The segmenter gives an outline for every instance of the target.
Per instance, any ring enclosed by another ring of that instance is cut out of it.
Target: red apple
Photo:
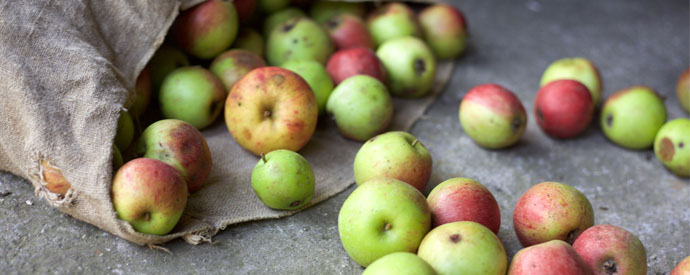
[[[375,78],[385,85],[387,82],[387,73],[384,66],[376,55],[371,49],[365,48],[352,48],[338,51],[331,56],[326,66],[326,69],[336,85],[348,78],[355,75],[367,75]]]
[[[689,256],[685,258],[680,262],[678,264],[671,272],[670,275],[690,275],[690,256]]]
[[[238,31],[238,15],[234,5],[231,2],[219,0],[209,0],[182,12],[176,19],[170,31],[173,38],[186,52],[198,58],[205,59],[211,58],[221,53],[233,43]]]
[[[445,181],[436,186],[430,193],[427,199],[431,210],[433,225],[435,227],[444,224],[457,221],[472,221],[483,225],[490,229],[494,234],[498,234],[500,227],[500,210],[496,200],[489,190],[476,181],[466,178],[453,178]]]
[[[240,23],[244,23],[248,22],[251,18],[255,10],[256,6],[256,0],[234,0],[233,3],[234,4],[238,14],[239,20]]]
[[[571,138],[576,136],[582,132],[587,126],[592,118],[594,110],[594,106],[591,95],[587,87],[577,81],[564,79],[551,82],[539,89],[535,100],[534,111],[537,118],[537,122],[544,132],[556,138]]]
[[[572,245],[575,250],[595,274],[605,275],[612,274],[628,274],[633,275],[637,274],[642,275],[646,274],[647,266],[647,262],[645,248],[639,239],[633,234],[621,228],[610,225],[605,224],[593,226],[583,232]]]
[[[345,13],[343,14],[337,15],[328,20],[324,25],[332,40],[337,50],[361,47],[372,49],[375,47],[374,43],[365,23],[359,18],[358,16]]]
[[[287,149],[293,151],[298,151],[308,142],[315,130],[318,114],[318,109],[315,96],[308,84],[298,75],[286,69],[275,67],[262,67],[249,72],[232,87],[225,104],[225,119],[228,130],[236,141],[244,148],[257,155],[270,152],[278,149]]]
[[[508,273],[510,275],[549,275],[553,274],[566,275],[585,275],[592,274],[589,268],[577,253],[568,243],[558,240],[553,240],[548,242],[524,248],[517,252],[511,262]]]

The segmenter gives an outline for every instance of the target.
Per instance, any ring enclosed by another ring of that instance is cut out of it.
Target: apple
[[[310,13],[311,17],[318,23],[323,23],[327,21],[333,17],[340,14],[350,14],[361,18],[365,15],[366,11],[366,4],[361,2],[343,2],[323,0],[318,0],[311,6]]]
[[[479,145],[487,148],[496,149],[507,147],[517,142],[525,131],[527,120],[527,116],[524,107],[518,98],[509,90],[497,84],[483,84],[473,88],[464,96],[459,109],[459,119],[463,129],[467,135]]]
[[[253,169],[251,176],[251,182],[253,190],[259,199],[267,206],[274,209],[283,210],[297,210],[307,205],[311,200],[315,191],[315,177],[309,162],[299,154],[289,150],[279,149],[262,156]]]
[[[386,70],[383,64],[372,50],[368,48],[351,48],[349,49],[339,50],[330,57],[326,66],[326,69],[336,85],[348,78],[355,75],[367,75],[375,78],[384,84],[388,83],[388,78]]]
[[[686,112],[690,112],[690,67],[680,76],[677,82],[676,91],[676,95],[679,102],[681,106]]]
[[[492,231],[480,224],[469,221],[457,221],[439,226],[431,230],[424,238],[419,246],[418,256],[431,265],[438,274],[505,274],[507,266],[507,255],[501,242]]]
[[[508,275],[548,275],[552,274],[573,275],[586,275],[593,274],[583,260],[569,244],[560,240],[552,240],[547,242],[524,248],[516,253],[511,262]]]
[[[348,196],[340,210],[338,218],[338,229],[341,242],[348,255],[356,262],[365,267],[385,255],[396,252],[416,252],[420,243],[430,227],[430,212],[423,194],[411,186],[401,181],[388,178],[375,178],[360,185]]]
[[[222,83],[212,72],[198,66],[180,68],[174,71],[167,76],[162,85],[159,94],[159,101],[162,115],[166,118],[179,119],[191,124],[201,130],[214,122],[220,113],[223,106],[222,103],[225,98],[226,93]]]
[[[261,67],[250,72],[233,86],[227,98],[225,105],[225,122],[230,133],[237,142],[245,149],[257,155],[280,149],[287,149],[293,151],[298,151],[307,143],[315,131],[318,115],[318,107],[316,99],[307,82],[298,75],[286,69],[275,67]]]
[[[116,146],[125,151],[129,146],[134,138],[135,127],[134,124],[133,119],[131,115],[128,111],[120,111],[120,116],[117,123],[118,126],[116,134],[114,138],[114,142]]]
[[[137,231],[144,234],[165,235],[173,229],[179,220],[186,206],[187,198],[187,185],[178,171],[170,165],[158,160],[146,158],[139,158],[128,162],[118,170],[113,179],[111,196],[114,209],[119,219],[126,221]]]
[[[437,227],[443,224],[459,221],[471,221],[476,222],[490,229],[494,234],[498,234],[500,227],[500,209],[496,200],[490,191],[477,181],[467,178],[451,178],[437,185],[429,194],[427,200],[431,211],[433,227]]]
[[[655,138],[654,147],[655,154],[665,167],[677,175],[683,177],[690,177],[690,119],[684,118],[678,118],[665,123],[658,132]]]
[[[430,265],[414,253],[406,252],[396,252],[385,255],[371,264],[363,271],[362,275],[435,275],[437,274]]]
[[[264,60],[259,56],[249,51],[237,49],[233,49],[225,52],[215,58],[210,66],[210,71],[221,80],[222,83],[225,88],[225,91],[229,91],[236,82],[246,74],[253,69],[266,66]]]
[[[310,19],[306,18],[294,18],[285,22],[273,29],[268,38],[267,47],[267,56],[269,63],[274,66],[278,66],[289,60],[314,60],[324,65],[334,48],[329,36],[319,25]]]
[[[590,60],[580,57],[573,57],[560,59],[550,64],[544,72],[541,79],[540,84],[542,87],[555,80],[565,79],[569,79],[577,81],[585,85],[590,93],[594,106],[598,105],[601,99],[602,91],[602,82],[598,70]]]
[[[585,230],[593,225],[594,221],[592,205],[583,193],[568,185],[556,182],[543,182],[529,188],[519,199],[513,211],[513,223],[516,234],[521,244],[525,247],[553,240],[562,240],[571,243]]]
[[[679,262],[677,266],[671,271],[670,275],[690,275],[690,255]]]
[[[325,111],[327,101],[331,94],[334,88],[334,84],[325,68],[321,63],[311,60],[295,60],[291,61],[288,61],[281,66],[296,73],[304,79],[309,85],[315,96],[317,102],[319,114],[323,114]]]
[[[206,141],[202,134],[192,125],[181,120],[171,119],[166,119],[157,121],[146,128],[141,135],[137,144],[137,154],[146,158],[150,158],[160,160],[170,165],[178,170],[185,180],[188,192],[194,192],[200,189],[206,182],[211,170],[212,164],[212,156]]]
[[[377,46],[381,45],[388,40],[409,36],[421,37],[421,30],[415,14],[408,6],[403,3],[396,2],[392,2],[379,7],[370,13],[367,19],[367,23],[369,31]]]
[[[41,170],[42,180],[45,184],[44,185],[50,192],[62,195],[64,196],[71,187],[71,185],[67,179],[63,176],[60,168],[54,166],[44,159],[45,160],[41,160]]]
[[[340,50],[344,49],[362,47],[372,49],[374,49],[374,43],[365,23],[357,16],[346,13],[334,16],[323,24],[323,25],[329,34],[336,48]]]
[[[383,64],[390,78],[390,87],[392,95],[403,97],[413,98],[425,96],[431,89],[434,82],[436,67],[436,61],[431,51],[425,43],[419,39],[414,37],[402,37],[389,40],[379,47],[376,53]]]
[[[596,275],[619,274],[642,275],[647,274],[647,261],[645,249],[640,240],[633,234],[621,228],[610,225],[605,224],[593,226],[584,231],[576,240],[572,246],[577,253]]]
[[[537,93],[534,106],[534,113],[537,118],[537,122],[544,132],[553,137],[563,139],[575,137],[585,130],[592,118],[594,111],[594,105],[591,95],[586,87],[578,81],[562,79],[551,82],[540,88]]]
[[[287,8],[276,12],[269,15],[265,20],[263,25],[263,29],[264,35],[269,36],[273,29],[278,26],[285,22],[295,18],[303,18],[307,17],[305,13],[300,9],[293,7],[291,8]]]
[[[356,183],[359,185],[373,178],[382,177],[397,179],[409,184],[417,189],[421,192],[423,192],[429,180],[432,169],[432,159],[427,149],[419,140],[409,133],[400,131],[394,131],[381,134],[370,139],[364,143],[357,153],[354,160],[353,169]]]
[[[382,132],[387,128],[391,121],[393,116],[393,103],[387,89],[381,82],[374,78],[366,75],[359,75],[348,78],[338,85],[333,91],[326,104],[326,111],[333,116],[339,131],[342,135],[353,140],[362,141],[366,140]]]
[[[256,8],[256,0],[233,0],[233,3],[236,9],[238,15],[238,19],[240,23],[245,23],[249,22],[253,15]]]
[[[233,48],[238,49],[249,51],[261,57],[264,56],[264,39],[262,35],[253,29],[247,28],[240,29],[236,39],[233,45]]]
[[[440,59],[449,59],[457,57],[463,52],[466,47],[466,42],[468,35],[467,24],[465,18],[459,10],[448,4],[435,4],[424,9],[419,13],[419,17],[420,26],[424,35],[425,40],[433,51],[436,57]]]
[[[162,85],[163,81],[168,74],[181,67],[189,66],[190,63],[186,55],[180,50],[164,43],[155,53],[147,65],[147,68],[150,70],[152,83],[153,92],[157,93]]]
[[[656,135],[665,122],[667,117],[666,109],[662,98],[653,89],[643,86],[633,86],[626,89],[618,91],[607,99],[602,109],[600,119],[601,127],[606,137],[615,143],[626,148],[633,149],[644,149],[652,146]]]
[[[267,14],[273,13],[280,10],[285,8],[289,5],[291,0],[256,0],[258,1],[257,5],[259,10],[260,11]]]
[[[209,59],[218,55],[230,46],[233,42],[237,34],[239,24],[237,12],[232,2],[220,0],[209,0],[182,12],[175,20],[170,31],[173,38],[180,47],[190,54],[201,59]]]
[[[136,83],[134,97],[134,101],[132,105],[129,109],[129,111],[134,118],[138,118],[143,114],[147,107],[150,101],[152,93],[152,89],[151,74],[149,69],[146,66],[140,73],[136,80]]]

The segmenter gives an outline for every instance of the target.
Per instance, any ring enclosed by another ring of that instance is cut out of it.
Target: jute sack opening
[[[170,235],[155,236],[138,233],[126,222],[118,219],[111,202],[111,148],[117,128],[117,119],[125,101],[134,91],[135,79],[164,40],[166,33],[181,9],[189,8],[203,0],[155,1],[117,0],[97,1],[93,0],[63,1],[34,0],[0,2],[0,88],[3,94],[0,104],[0,169],[29,179],[35,188],[36,195],[71,216],[138,244],[159,244],[180,237],[193,244],[206,242],[219,231],[232,224],[248,221],[288,216],[296,212],[274,211],[264,206],[255,196],[250,184],[250,173],[258,158],[240,147],[228,132],[222,118],[203,132],[212,151],[213,167],[205,187],[190,195],[183,217]],[[316,193],[311,204],[320,202],[338,193],[353,183],[352,161],[361,144],[342,137],[328,117],[321,117],[316,132],[307,146],[299,152],[311,162],[316,178]],[[389,130],[408,130],[434,100],[450,76],[453,62],[440,62],[437,69],[437,79],[431,95],[415,100],[394,99],[395,117]],[[71,188],[64,197],[46,190],[42,175],[42,160],[57,167],[71,184]]]

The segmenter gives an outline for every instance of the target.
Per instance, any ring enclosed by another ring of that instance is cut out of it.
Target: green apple
[[[677,81],[676,90],[676,95],[681,106],[686,112],[690,112],[690,67],[681,75]]]
[[[267,206],[274,209],[283,210],[294,210],[302,208],[310,202],[313,197],[315,190],[315,177],[309,162],[299,154],[289,150],[279,149],[262,156],[253,169],[251,176],[251,182],[253,190],[259,199]]]
[[[437,274],[429,264],[415,254],[408,252],[393,252],[395,253],[388,254],[380,258],[368,266],[361,275],[435,275]]]
[[[478,223],[467,221],[459,221],[441,225],[430,231],[424,238],[419,246],[418,255],[433,267],[438,274],[505,274],[507,267],[507,257],[502,243],[491,230]]]
[[[323,114],[325,111],[327,101],[334,88],[333,81],[323,65],[315,61],[309,60],[293,60],[285,63],[280,66],[298,74],[307,82],[314,93],[318,104],[319,114]]]
[[[368,28],[377,46],[381,45],[385,42],[397,38],[412,36],[421,37],[421,30],[415,14],[406,4],[397,2],[392,2],[381,6],[372,12],[371,12],[367,19]]]
[[[346,79],[337,86],[329,98],[326,105],[326,111],[333,115],[337,126],[341,134],[348,138],[355,140],[362,141],[366,140],[384,131],[389,125],[393,115],[393,103],[387,89],[381,82],[374,78],[366,75],[357,75]]]
[[[113,171],[117,171],[124,163],[124,161],[121,153],[117,146],[113,145],[112,148],[112,165]]]
[[[305,13],[302,10],[295,7],[290,7],[292,8],[287,8],[273,13],[266,18],[263,25],[263,31],[264,35],[269,36],[272,30],[276,27],[289,20],[296,18],[303,18],[307,17]]]
[[[425,96],[430,91],[434,81],[436,68],[436,61],[433,54],[427,45],[421,40],[417,38],[408,36],[389,40],[378,48],[376,54],[383,64],[389,76],[390,82],[391,94],[398,96],[412,98]]]
[[[186,55],[180,50],[164,43],[155,53],[147,65],[147,68],[151,71],[151,76],[153,92],[157,93],[167,75],[178,68],[191,65]]]
[[[275,12],[285,8],[289,5],[291,0],[256,0],[258,9],[260,11],[267,14]]]
[[[233,85],[246,74],[253,69],[266,66],[264,60],[259,56],[249,51],[237,49],[233,49],[227,51],[216,57],[210,66],[210,71],[220,79],[223,84],[226,92],[229,92]]]
[[[181,120],[173,119],[160,120],[148,126],[143,132],[137,143],[137,154],[144,157],[160,160],[168,164],[177,169],[184,178],[188,186],[187,191],[192,192],[199,190],[206,182],[211,170],[212,164],[212,156],[206,141],[202,134],[192,125]]]
[[[600,120],[601,126],[605,135],[612,141],[621,146],[631,149],[642,149],[647,148],[653,145],[655,136],[666,120],[667,116],[666,109],[663,101],[659,95],[651,88],[642,86],[634,86],[617,92],[608,98],[602,109]]]
[[[460,11],[451,5],[447,4],[436,4],[428,7],[421,11],[419,15],[419,21],[426,41],[439,59],[447,59],[454,58],[461,54],[466,47],[466,42],[468,34],[466,21]]]
[[[657,157],[666,167],[675,174],[682,177],[690,177],[690,119],[684,118],[678,118],[665,123],[658,132],[655,138],[654,146],[654,150]]]
[[[590,60],[580,57],[573,57],[560,59],[549,65],[543,74],[539,85],[542,87],[555,80],[564,79],[569,79],[578,81],[585,85],[591,94],[594,105],[598,105],[601,99],[602,91],[602,82],[598,70]]]
[[[111,194],[114,209],[119,219],[129,222],[135,230],[141,233],[156,235],[165,235],[173,229],[181,217],[187,203],[187,186],[183,178],[175,168],[161,161],[147,158],[139,158],[128,162],[118,170],[113,179]]]
[[[131,143],[134,137],[135,128],[133,120],[131,114],[127,111],[121,111],[118,120],[118,126],[116,135],[114,139],[114,144],[123,150],[127,149]]]
[[[293,18],[275,27],[268,37],[267,46],[267,58],[270,65],[279,66],[289,60],[314,60],[324,65],[334,50],[334,46],[329,36],[324,29],[315,22],[308,18]]]
[[[430,154],[426,148],[419,140],[409,133],[400,131],[394,131],[381,134],[366,141],[359,150],[356,155],[354,160],[353,169],[356,183],[359,185],[373,178],[380,177],[384,177],[397,179],[407,183],[419,190],[423,192],[429,180],[432,169],[432,160]]]
[[[340,210],[338,218],[338,230],[343,247],[351,258],[362,266],[367,266],[381,257],[394,252],[416,252],[420,242],[430,228],[431,221],[429,208],[423,194],[411,186],[401,181],[388,178],[375,178],[360,185],[348,196]]]
[[[333,17],[345,13],[354,15],[361,18],[365,15],[366,11],[365,3],[347,2],[342,2],[322,0],[317,0],[311,7],[310,14],[313,19],[320,24],[324,23]]]
[[[239,20],[237,11],[233,3],[229,1],[217,0],[209,0],[182,12],[175,20],[171,28],[170,33],[178,45],[179,45],[188,53],[200,59],[209,59],[215,57],[229,47],[233,42],[237,34],[239,25]]]
[[[246,28],[242,28],[239,32],[235,41],[232,48],[245,50],[253,53],[261,57],[265,56],[264,55],[264,39],[262,35],[254,29]]]
[[[204,128],[213,123],[220,113],[222,109],[226,93],[222,83],[212,72],[198,66],[180,68],[174,71],[167,76],[162,85],[159,94],[159,101],[162,114],[165,118],[179,119],[191,124],[199,129]]]

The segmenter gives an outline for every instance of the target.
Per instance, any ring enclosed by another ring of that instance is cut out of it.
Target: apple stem
[[[267,161],[264,153],[261,153],[260,156],[264,163],[268,162]]]
[[[411,145],[413,148],[419,141],[419,140],[415,138],[413,142],[412,141]]]
[[[386,223],[384,227],[384,230],[388,231],[389,230],[393,227],[392,226],[390,223]]]

